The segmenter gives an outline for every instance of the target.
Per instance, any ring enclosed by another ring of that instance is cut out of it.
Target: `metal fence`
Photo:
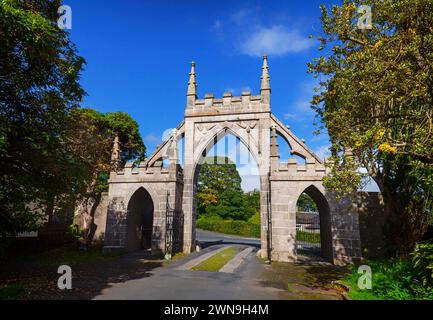
[[[172,209],[169,205],[167,205],[166,216],[166,221],[165,244],[165,254],[169,254],[172,256],[177,253],[182,251],[183,237],[183,215],[182,211]]]
[[[320,224],[320,218],[318,212],[297,212],[296,217],[296,250],[299,251],[315,252],[320,253],[321,249]]]

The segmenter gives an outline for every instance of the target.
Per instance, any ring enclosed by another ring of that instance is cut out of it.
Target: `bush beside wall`
[[[196,224],[197,228],[210,231],[218,232],[226,234],[230,234],[248,237],[260,238],[260,223],[251,222],[252,218],[250,221],[234,220],[225,220],[217,216],[210,216],[208,217],[201,217],[197,219]]]

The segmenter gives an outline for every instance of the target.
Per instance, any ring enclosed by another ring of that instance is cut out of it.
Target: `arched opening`
[[[287,164],[288,162],[292,162],[296,163],[300,165],[305,165],[306,161],[305,157],[298,154],[294,152],[293,151],[291,146],[287,139],[279,132],[277,130],[276,141],[277,139],[279,158],[280,156],[280,163],[284,163]],[[271,134],[271,141],[272,139],[272,132]]]
[[[206,231],[235,236],[233,241],[241,243],[245,237],[258,239],[251,241],[250,245],[260,246],[261,229],[260,224],[260,177],[257,163],[247,144],[227,128],[214,137],[202,152],[194,171],[193,191],[194,195],[193,213],[195,217],[196,233],[196,240],[202,248],[222,241],[230,241],[219,235],[209,235]]]
[[[331,262],[333,254],[332,249],[331,224],[329,207],[326,199],[324,196],[315,186],[311,185],[300,195],[297,202],[296,219],[296,248],[297,254],[304,254],[312,256],[321,257]]]
[[[126,245],[126,250],[131,251],[142,249],[150,249],[152,244],[153,219],[154,213],[154,205],[151,197],[147,190],[141,187],[134,193],[129,202],[128,207]]]

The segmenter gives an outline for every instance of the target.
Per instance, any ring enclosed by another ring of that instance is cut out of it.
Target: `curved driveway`
[[[260,261],[256,256],[257,248],[260,244],[259,240],[220,234],[211,232],[197,230],[197,239],[204,249],[199,252],[193,253],[182,259],[172,262],[167,266],[154,269],[149,277],[124,282],[103,290],[101,294],[94,299],[152,299],[197,300],[207,299],[214,300],[247,299],[258,299],[262,300],[279,299],[283,290],[269,287],[261,284],[260,275],[269,267]],[[238,245],[244,247],[253,247],[253,250],[234,273],[182,270],[178,268],[191,260],[210,251],[228,244]]]

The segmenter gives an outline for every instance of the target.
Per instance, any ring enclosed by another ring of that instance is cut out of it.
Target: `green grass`
[[[303,231],[297,231],[296,234],[296,238],[298,241],[302,241],[312,243],[320,243],[320,234],[318,233],[311,233]]]
[[[164,265],[168,265],[173,262],[180,260],[187,256],[189,254],[186,254],[182,252],[179,252],[177,253],[173,256],[172,256],[170,260],[164,259],[163,262]]]
[[[428,288],[423,287],[422,282],[415,273],[409,260],[399,259],[390,259],[392,260],[374,261],[366,261],[362,263],[370,266],[372,271],[372,289],[358,289],[358,280],[360,276],[358,273],[358,267],[354,266],[351,274],[344,279],[343,283],[347,285],[350,289],[348,294],[351,299],[356,300],[433,300],[433,290]]]
[[[225,249],[209,258],[191,269],[199,271],[204,271],[217,272],[239,252],[239,249],[238,249],[234,247],[230,247],[226,249]]]
[[[18,258],[20,262],[38,266],[39,267],[49,267],[58,266],[64,264],[72,266],[74,265],[90,263],[94,262],[107,261],[113,260],[121,255],[121,253],[110,253],[104,254],[99,251],[91,250],[86,251],[82,251],[66,248],[62,248],[58,249],[55,249],[43,252],[37,255],[33,255],[25,256]]]

